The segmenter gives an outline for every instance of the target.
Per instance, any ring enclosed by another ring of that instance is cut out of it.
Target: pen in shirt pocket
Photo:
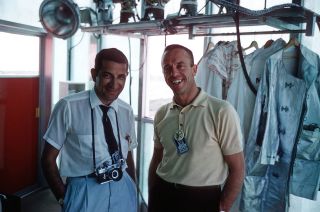
[[[130,136],[128,135],[126,135],[125,139],[126,139],[129,145],[130,145],[132,141]]]

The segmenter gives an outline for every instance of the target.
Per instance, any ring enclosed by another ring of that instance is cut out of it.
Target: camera
[[[122,165],[124,164],[124,160],[122,159],[121,159],[116,163],[111,165],[107,165],[109,164],[105,162],[100,166],[96,169],[96,176],[98,183],[103,184],[112,181],[119,181],[122,177],[123,174],[122,169]]]

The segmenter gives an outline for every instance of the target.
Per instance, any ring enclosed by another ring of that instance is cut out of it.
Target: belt
[[[79,178],[95,178],[96,176],[96,174],[94,173],[92,173],[87,175],[81,176],[77,177]]]
[[[86,176],[90,178],[95,178],[96,176],[96,174],[94,173],[92,173],[88,175]]]
[[[174,186],[176,189],[191,190],[210,190],[221,189],[220,186],[220,185],[203,186],[191,186],[175,183],[171,183],[173,187]]]
[[[217,189],[221,190],[221,186],[219,185],[202,186],[192,186],[186,185],[175,183],[168,182],[164,180],[159,177],[162,182],[163,183],[167,185],[168,186],[173,187],[178,190],[180,189],[183,190],[198,190],[196,191],[203,190],[217,190]]]

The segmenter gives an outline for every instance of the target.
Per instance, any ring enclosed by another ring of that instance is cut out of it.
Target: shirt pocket
[[[320,165],[320,136],[319,129],[313,130],[315,131],[309,130],[303,130],[300,138],[297,145],[297,151],[295,160],[293,166],[292,176],[291,183],[291,193],[295,195],[313,200],[316,200],[317,194],[319,187]]]
[[[316,131],[303,130],[297,146],[297,152],[296,157],[301,159],[313,161],[320,161],[320,134],[319,129],[314,130]]]
[[[93,152],[92,135],[78,135],[78,139],[80,148],[80,152],[83,157],[93,159]],[[95,151],[95,155],[96,159],[103,158],[101,157],[106,156],[106,154],[108,150],[106,143],[104,140],[101,140],[98,135],[95,135],[94,138]]]

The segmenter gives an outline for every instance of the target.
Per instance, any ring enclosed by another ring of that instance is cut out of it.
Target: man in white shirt
[[[70,212],[93,211],[136,212],[137,208],[136,200],[135,171],[131,150],[137,146],[133,110],[128,104],[117,98],[124,88],[128,71],[128,61],[124,54],[116,48],[101,50],[95,57],[95,67],[91,69],[91,75],[95,85],[93,89],[70,95],[60,100],[55,106],[50,118],[47,131],[44,136],[45,144],[41,161],[44,175],[53,193],[62,207],[62,211]],[[59,170],[56,163],[57,155],[61,153],[61,160]],[[62,177],[66,177],[66,185],[63,181]],[[108,131],[106,125],[110,126]],[[111,123],[112,128],[107,122]]]

